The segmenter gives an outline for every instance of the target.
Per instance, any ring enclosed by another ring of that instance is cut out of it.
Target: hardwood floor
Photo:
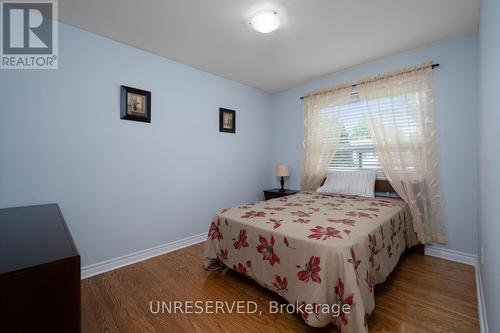
[[[187,248],[87,279],[82,281],[82,332],[217,332],[337,332],[332,325],[321,329],[310,328],[299,316],[288,314],[269,314],[267,310],[270,300],[285,302],[272,292],[230,270],[208,272],[203,269],[201,261],[203,245],[199,244]],[[376,308],[369,320],[370,332],[479,332],[474,267],[410,252],[402,258],[398,266],[387,281],[376,288]],[[149,301],[168,301],[172,300],[214,300],[231,301],[244,300],[255,301],[264,314],[215,314],[211,315],[181,314],[151,314]]]

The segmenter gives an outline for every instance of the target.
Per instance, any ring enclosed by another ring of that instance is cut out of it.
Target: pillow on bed
[[[326,193],[350,195],[369,197],[374,197],[374,190],[377,171],[375,170],[357,170],[353,171],[333,171],[329,172],[323,185],[317,189],[317,192],[322,193]]]

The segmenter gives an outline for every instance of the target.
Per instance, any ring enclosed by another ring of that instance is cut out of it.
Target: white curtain
[[[305,97],[304,132],[301,185],[302,189],[306,190],[317,189],[327,174],[329,166],[334,156],[339,144],[341,131],[342,127],[339,118],[340,112],[329,112],[330,108],[347,106],[350,100],[353,85],[349,83],[323,91],[320,91]]]
[[[409,204],[414,222],[415,231],[420,243],[446,243],[446,239],[439,176],[439,168],[436,137],[435,103],[432,80],[432,64],[428,63],[419,67],[406,69],[358,82],[359,97],[365,107],[367,119],[373,142],[386,176],[401,198]]]

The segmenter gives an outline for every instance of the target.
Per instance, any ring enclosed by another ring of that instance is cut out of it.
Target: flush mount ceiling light
[[[263,10],[254,14],[249,23],[252,27],[254,29],[259,32],[264,33],[269,33],[275,30],[279,27],[280,21],[278,14],[275,10]]]

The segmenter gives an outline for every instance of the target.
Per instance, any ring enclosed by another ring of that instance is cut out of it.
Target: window
[[[329,108],[322,110],[322,120],[327,121],[332,118],[332,113],[337,113],[339,124],[341,126],[340,141],[335,155],[329,168],[331,170],[368,169],[378,169],[377,178],[385,178],[378,156],[374,148],[373,142],[365,119],[364,106],[354,97],[352,102],[345,106]]]

